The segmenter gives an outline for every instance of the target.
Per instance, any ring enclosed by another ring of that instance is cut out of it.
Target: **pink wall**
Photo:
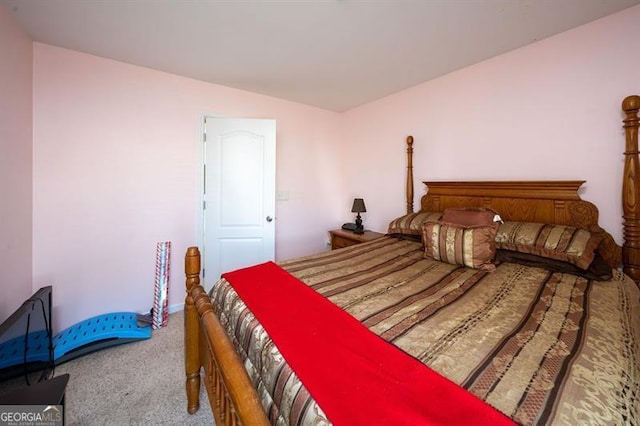
[[[586,179],[581,196],[599,206],[601,223],[621,244],[621,185],[624,144],[621,103],[625,95],[640,94],[640,55],[637,47],[640,37],[640,5],[600,20],[433,80],[360,107],[345,113],[344,140],[348,141],[352,159],[358,156],[368,159],[362,168],[345,170],[350,191],[365,198],[368,210],[365,220],[372,229],[385,230],[388,220],[404,212],[405,137],[410,134],[415,137],[414,171],[416,194],[415,205],[419,207],[419,198],[424,192],[423,180],[522,179]],[[379,172],[383,163],[385,173]]]
[[[640,6],[470,67],[341,114],[146,69],[38,43],[34,46],[33,207],[33,287],[54,282],[58,330],[92,315],[119,310],[144,311],[152,305],[155,243],[171,239],[173,247],[170,305],[182,303],[182,256],[186,247],[196,243],[196,146],[203,114],[277,119],[277,189],[289,192],[289,200],[277,202],[277,259],[283,259],[323,250],[327,230],[351,218],[350,203],[353,196],[364,196],[369,212],[365,214],[366,227],[384,231],[388,220],[404,212],[405,136],[415,135],[416,203],[421,192],[421,179],[587,179],[582,196],[600,205],[603,225],[621,240],[620,184],[623,146],[620,105],[623,96],[640,92],[637,75],[640,65],[634,42],[640,39]]]
[[[278,260],[324,250],[327,230],[338,224],[340,212],[333,201],[342,181],[336,161],[340,143],[339,114],[282,100],[219,86],[42,44],[34,44],[34,282],[38,284],[52,282],[55,286],[57,330],[97,314],[116,311],[148,311],[153,301],[155,254],[156,242],[168,240],[172,242],[170,305],[182,304],[184,295],[183,256],[187,247],[196,244],[197,149],[201,128],[200,120],[205,113],[254,118],[273,118],[277,120],[277,188],[289,192],[289,201],[278,201],[276,243]]]
[[[6,319],[27,298],[33,293],[31,263],[32,265],[32,43],[8,11],[0,6],[0,213],[0,322]]]

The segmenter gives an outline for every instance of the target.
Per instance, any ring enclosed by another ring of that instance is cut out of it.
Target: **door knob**
[[[267,222],[272,222],[273,220],[274,219],[270,216],[267,216],[266,219]]]

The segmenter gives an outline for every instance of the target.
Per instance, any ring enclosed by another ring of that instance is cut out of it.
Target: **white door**
[[[203,280],[207,289],[225,272],[274,259],[275,246],[275,120],[257,119],[215,118],[205,117],[203,212],[203,236],[202,240],[203,270]]]

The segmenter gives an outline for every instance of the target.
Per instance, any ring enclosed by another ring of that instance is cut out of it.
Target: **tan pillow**
[[[499,214],[495,210],[487,208],[446,208],[444,211],[441,221],[447,223],[464,226],[494,225],[494,217]]]
[[[506,222],[499,225],[496,237],[496,248],[510,250],[523,253],[527,253],[571,263],[582,269],[587,269],[593,260],[598,246],[602,238],[600,234],[591,232],[587,230],[563,225],[521,222]]]
[[[422,236],[422,225],[426,222],[434,222],[439,220],[442,214],[438,212],[419,212],[405,215],[397,218],[390,222],[388,228],[387,234],[401,234]]]
[[[481,269],[491,272],[495,271],[495,266],[492,262],[496,251],[495,241],[496,229],[495,225],[467,227],[458,226],[441,222],[426,222],[423,227],[423,241],[425,248],[425,257],[448,263]]]

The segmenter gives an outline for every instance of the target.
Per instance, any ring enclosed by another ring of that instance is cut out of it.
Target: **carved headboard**
[[[533,181],[429,181],[424,183],[427,187],[427,193],[420,199],[420,211],[441,212],[450,207],[487,207],[497,211],[504,221],[551,223],[574,226],[601,233],[602,237],[598,250],[604,259],[613,267],[618,268],[623,262],[622,248],[618,245],[610,234],[598,225],[598,208],[592,203],[582,200],[578,194],[578,190],[585,180],[546,181],[537,180]],[[407,136],[407,182],[406,186],[407,204],[407,213],[413,213],[413,136]],[[637,230],[636,234],[640,236],[640,213],[638,213]],[[637,253],[640,260],[640,243],[637,244]],[[637,133],[636,135],[636,158],[637,156]],[[625,262],[625,269],[630,266]]]

